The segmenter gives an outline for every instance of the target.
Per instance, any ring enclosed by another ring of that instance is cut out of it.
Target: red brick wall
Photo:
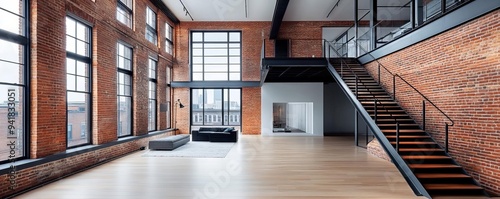
[[[399,74],[424,94],[455,121],[455,125],[449,128],[449,144],[450,154],[477,180],[490,192],[500,193],[500,160],[500,134],[498,128],[500,121],[500,30],[500,11],[498,10],[422,42],[380,59],[378,60],[393,72]],[[397,98],[401,104],[418,122],[422,123],[421,111],[422,99],[400,80],[396,80]],[[426,129],[442,144],[444,140],[444,123],[448,121],[427,103],[427,110]],[[392,78],[383,72],[382,80],[392,93]],[[372,74],[376,74],[376,62],[371,62],[367,67]]]

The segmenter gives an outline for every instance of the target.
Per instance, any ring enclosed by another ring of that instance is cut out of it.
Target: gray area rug
[[[189,142],[184,145],[177,148],[171,151],[163,150],[149,150],[144,153],[141,157],[183,157],[204,158],[224,158],[228,153],[231,149],[235,143],[229,142]]]

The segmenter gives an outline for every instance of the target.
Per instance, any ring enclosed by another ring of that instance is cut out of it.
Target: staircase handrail
[[[380,66],[384,69],[390,74],[394,77],[396,77],[400,78],[403,82],[409,86],[415,91],[428,102],[433,106],[447,118],[451,123],[449,126],[454,126],[455,122],[443,111],[422,93],[416,88],[407,81],[402,77],[398,74],[393,73],[386,67],[368,51],[364,49],[361,45],[358,45],[358,43],[356,39],[354,41],[355,45],[365,52],[367,53],[365,55],[371,56],[372,60],[375,60],[378,64]],[[395,101],[396,99],[395,97],[396,93],[395,84],[393,82],[393,94]],[[379,80],[380,82],[380,77]]]
[[[328,65],[327,67],[329,71],[339,84],[344,93],[347,95],[356,110],[358,111],[362,118],[378,140],[381,145],[405,179],[416,195],[422,196],[431,197],[427,191],[423,186],[409,167],[395,149],[380,129],[375,122],[357,99],[357,98],[349,88],[347,84],[343,81],[341,76],[335,69],[331,63],[329,56],[324,55],[327,60]],[[330,45],[329,41],[325,41],[325,48],[327,46],[337,54],[336,50]],[[345,62],[341,56],[341,62]]]

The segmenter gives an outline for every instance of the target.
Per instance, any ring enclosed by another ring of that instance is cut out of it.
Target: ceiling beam
[[[178,24],[180,22],[179,20],[173,13],[166,5],[162,0],[150,0],[150,2],[151,2],[165,14],[173,23]]]
[[[272,21],[271,31],[270,32],[270,39],[276,39],[278,35],[280,27],[288,5],[289,1],[290,0],[277,0]]]

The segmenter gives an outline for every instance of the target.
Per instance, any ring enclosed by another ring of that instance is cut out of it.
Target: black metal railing
[[[367,52],[364,54],[371,57],[377,64],[377,75],[379,84],[382,85],[381,76],[381,68],[388,72],[392,77],[392,96],[395,101],[397,101],[396,94],[397,89],[396,84],[396,78],[398,78],[404,83],[411,88],[417,93],[424,99],[422,103],[422,128],[425,132],[426,128],[426,102],[433,106],[437,110],[451,123],[445,122],[445,135],[444,148],[447,153],[449,149],[449,127],[455,124],[453,120],[433,102],[429,99],[420,91],[416,88],[400,75],[392,72],[386,67],[377,59],[369,52],[364,50],[363,46],[358,46],[360,50]]]
[[[332,64],[330,58],[330,51],[335,52],[335,49],[331,46],[329,42],[325,40],[324,43],[325,56],[327,60],[328,66],[328,70],[337,81],[344,93],[346,94],[356,110],[356,117],[358,113],[367,125],[367,126],[378,140],[381,145],[405,179],[416,195],[425,196],[430,198],[430,196],[418,179],[399,154],[397,150],[393,146],[385,136],[373,119],[368,113],[352,91],[351,91],[349,87],[343,80],[342,75],[341,77],[343,67],[344,65],[353,72],[357,82],[357,76],[347,63],[342,57],[340,58],[341,68],[341,74],[339,74]],[[356,94],[358,89],[355,89]],[[357,128],[357,122],[356,125]]]

